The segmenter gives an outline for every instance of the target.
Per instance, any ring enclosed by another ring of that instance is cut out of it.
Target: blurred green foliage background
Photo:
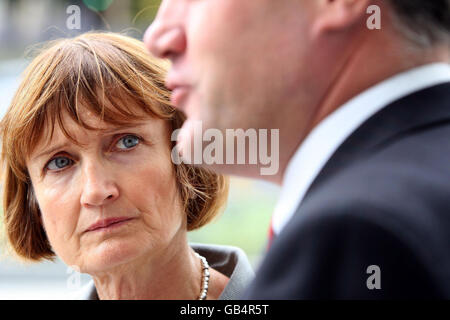
[[[225,212],[210,224],[205,226],[197,231],[190,232],[189,237],[190,241],[199,242],[232,245],[242,248],[248,255],[255,268],[262,254],[265,250],[271,214],[277,198],[278,189],[271,185],[260,182],[247,179],[231,178],[229,200]]]

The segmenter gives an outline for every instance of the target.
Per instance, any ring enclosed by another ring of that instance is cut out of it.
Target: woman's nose
[[[82,193],[80,197],[81,205],[90,207],[95,206],[100,206],[105,205],[112,202],[119,197],[119,191],[117,186],[115,182],[111,177],[101,165],[90,165],[83,169]]]
[[[146,32],[144,36],[144,42],[149,51],[155,56],[159,58],[167,58],[172,59],[181,54],[186,50],[186,36],[183,24],[183,17],[185,13],[185,8],[179,0],[167,0],[162,2],[157,15],[155,19]]]

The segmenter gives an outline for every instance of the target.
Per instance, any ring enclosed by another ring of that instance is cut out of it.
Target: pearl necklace
[[[201,260],[202,268],[202,284],[200,294],[198,300],[205,300],[207,295],[208,290],[210,273],[209,272],[209,265],[205,257],[201,256],[197,253],[195,251],[196,256]]]

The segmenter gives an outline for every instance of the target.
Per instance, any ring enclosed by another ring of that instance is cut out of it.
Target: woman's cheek
[[[174,168],[170,156],[170,152],[164,149],[154,153],[149,153],[145,156],[134,162],[133,170],[129,170],[135,174],[129,174],[127,179],[122,180],[128,183],[122,185],[123,192],[129,193],[129,196],[138,208],[152,215],[147,218],[158,224],[170,223],[173,224],[174,214],[178,213],[180,204],[177,183]],[[139,192],[134,191],[139,189]],[[148,159],[146,161],[141,159]],[[153,216],[157,214],[158,217]]]
[[[64,186],[59,182],[50,186],[48,185],[43,188],[43,192],[41,194],[37,193],[38,202],[40,207],[45,230],[51,244],[56,250],[69,246],[76,229],[79,212],[79,206],[76,200],[76,193],[70,187]]]

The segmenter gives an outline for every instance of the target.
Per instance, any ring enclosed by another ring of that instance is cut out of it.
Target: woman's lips
[[[134,218],[124,217],[118,217],[116,218],[111,218],[100,220],[90,226],[86,231],[86,232],[97,231],[101,231],[113,229],[123,225],[133,219]]]

